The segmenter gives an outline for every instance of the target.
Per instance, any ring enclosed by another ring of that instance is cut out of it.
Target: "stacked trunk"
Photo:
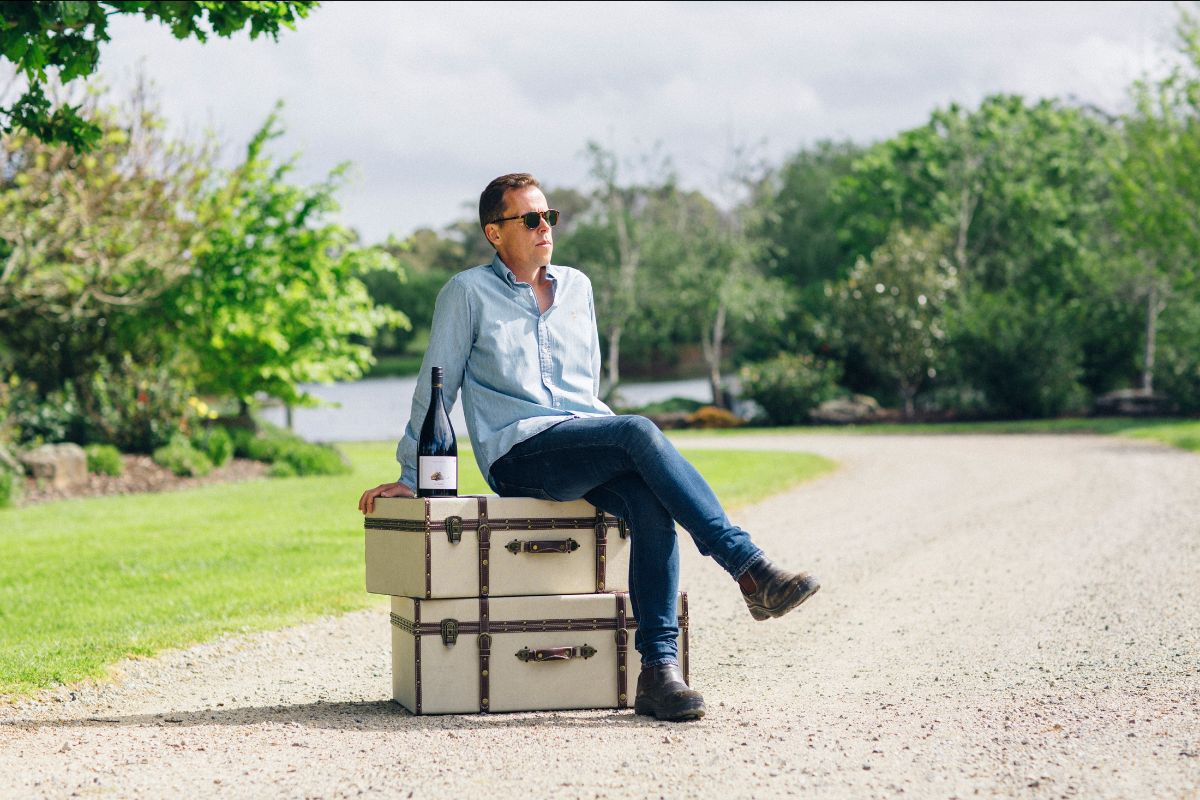
[[[583,501],[562,502],[488,496],[440,498],[378,498],[365,520],[367,591],[390,596],[394,699],[415,714],[627,707],[638,659],[631,646],[636,622],[626,593],[630,537],[624,523]],[[687,595],[679,595],[680,657],[686,674],[688,657]]]

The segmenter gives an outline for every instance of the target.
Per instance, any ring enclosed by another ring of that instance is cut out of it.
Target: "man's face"
[[[537,229],[529,230],[521,219],[513,219],[487,225],[486,232],[504,263],[513,271],[535,269],[550,264],[553,248],[552,228],[540,217]],[[550,208],[541,190],[535,187],[523,187],[508,190],[505,195],[504,212],[501,217],[512,217],[534,211],[545,211]]]

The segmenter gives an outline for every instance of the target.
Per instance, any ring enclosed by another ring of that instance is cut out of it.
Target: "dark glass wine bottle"
[[[443,399],[443,368],[433,366],[430,404],[421,429],[417,450],[418,464],[418,497],[457,497],[457,447],[456,438]]]

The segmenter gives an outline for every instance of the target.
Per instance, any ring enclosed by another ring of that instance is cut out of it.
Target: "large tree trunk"
[[[710,387],[713,405],[722,408],[727,408],[721,385],[721,359],[727,310],[725,302],[721,302],[718,306],[717,312],[710,330],[702,336],[702,348],[708,368]]]
[[[911,420],[915,414],[915,405],[914,400],[917,386],[906,381],[901,381],[900,388],[904,403],[904,416],[906,420]]]
[[[616,325],[609,328],[608,335],[608,355],[607,359],[608,381],[607,394],[611,397],[617,390],[620,380],[619,364],[620,342],[623,329],[622,325]]]
[[[961,194],[958,221],[958,228],[955,243],[955,255],[956,265],[960,275],[965,275],[967,271],[967,255],[968,233],[974,210],[974,202],[971,197],[968,186],[964,183]]]

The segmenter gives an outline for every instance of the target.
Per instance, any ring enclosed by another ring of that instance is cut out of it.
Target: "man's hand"
[[[414,497],[415,495],[412,489],[401,482],[382,484],[363,493],[358,504],[360,511],[364,514],[373,512],[375,497]]]

